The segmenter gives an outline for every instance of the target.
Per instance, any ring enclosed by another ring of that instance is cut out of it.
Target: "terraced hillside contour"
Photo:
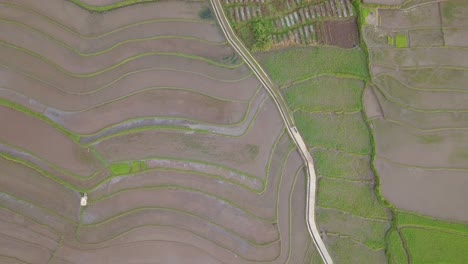
[[[302,160],[287,134],[274,103],[258,81],[226,42],[213,20],[200,19],[199,12],[206,9],[206,2],[168,1],[131,5],[103,13],[90,12],[82,7],[97,4],[93,1],[74,3],[62,0],[38,1],[0,1],[0,24],[2,35],[0,42],[0,118],[4,125],[0,136],[0,263],[148,263],[156,261],[167,263],[307,263],[319,258],[307,231],[305,220],[305,176]],[[80,195],[88,193],[88,206],[79,207]],[[106,1],[110,6],[120,2]]]

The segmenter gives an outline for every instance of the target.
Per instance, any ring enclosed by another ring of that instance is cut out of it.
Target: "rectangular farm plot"
[[[73,141],[72,137],[55,127],[53,127],[41,120],[17,110],[2,106],[0,106],[0,122],[8,125],[0,131],[0,141],[19,149],[23,149],[61,168],[83,176],[88,176],[103,166],[95,155],[85,147],[79,145]]]
[[[348,213],[331,209],[319,208],[317,210],[317,220],[321,230],[330,233],[340,234],[342,236],[350,236],[354,239],[365,244],[368,248],[375,250],[381,249],[385,247],[385,242],[384,240],[385,234],[390,227],[390,223],[386,221],[362,218]]]
[[[468,91],[468,87],[466,83],[468,80],[468,71],[463,69],[449,68],[409,68],[403,69],[399,68],[398,70],[392,67],[376,66],[371,66],[375,72],[375,75],[389,75],[403,83],[411,87],[417,88],[430,91],[432,90],[447,91],[453,90],[456,91]]]
[[[365,53],[360,48],[348,49],[343,49],[331,47],[314,47],[312,48],[292,48],[281,52],[275,51],[259,54],[258,58],[274,81],[281,85],[290,84],[291,82],[303,80],[325,73],[338,74],[349,74],[364,79],[368,76]]]
[[[360,100],[362,93],[364,84],[363,81],[353,79],[341,78],[330,76],[321,76],[291,86],[282,90],[285,100],[293,111],[298,110],[309,112],[323,111],[328,112],[335,111],[337,112],[342,111],[349,112],[360,111],[362,107]]]
[[[331,246],[329,247],[330,252],[335,256],[334,261],[336,263],[356,263],[365,264],[386,263],[387,261],[384,249],[376,250],[366,247],[366,245],[354,240],[350,237],[346,236],[341,236],[338,234],[331,234],[326,238]]]
[[[374,48],[369,50],[369,55],[371,60],[371,64],[388,65],[394,67],[449,67],[457,67],[459,68],[468,67],[468,50],[464,50],[453,48],[448,48],[442,47],[438,48],[434,47],[435,48],[417,48],[395,49],[376,49]]]
[[[408,126],[412,126],[416,128],[427,130],[453,129],[458,128],[465,128],[468,123],[468,112],[458,112],[455,114],[452,112],[416,111],[401,107],[401,105],[396,102],[392,102],[384,97],[381,92],[377,91],[375,93],[379,103],[382,108],[385,118],[391,122],[400,122]],[[456,93],[452,96],[456,97]]]
[[[370,165],[370,157],[366,155],[360,155],[352,154],[336,150],[331,150],[320,148],[313,148],[311,152],[314,160],[314,164],[317,175],[324,177],[353,180],[358,181],[371,181],[374,177]]]
[[[447,34],[445,28],[443,33],[441,28],[436,28],[432,29],[419,29],[409,30],[409,42],[411,43],[411,47],[435,47],[444,46],[444,40],[447,45],[451,45],[447,43]]]
[[[205,132],[195,132],[182,129],[160,129],[134,132],[109,138],[97,143],[96,147],[109,162],[119,162],[138,159],[146,159],[158,157],[167,157],[188,160],[194,160],[212,163],[217,163],[264,178],[265,170],[270,151],[276,139],[281,133],[283,126],[281,118],[271,119],[278,114],[272,100],[267,100],[245,134],[239,137],[229,136]],[[266,135],[265,131],[270,131]]]
[[[464,27],[468,26],[468,18],[466,15],[468,11],[468,3],[463,0],[453,0],[449,1],[440,3],[440,9],[442,17],[443,26],[448,27]]]
[[[468,47],[468,28],[448,28],[444,29],[444,38],[445,44],[448,46],[463,47]]]
[[[400,29],[412,28],[417,27],[441,27],[439,12],[439,7],[438,3],[433,3],[431,4],[420,5],[416,8],[411,8],[407,10],[393,9],[378,9],[379,21],[379,26],[395,30]]]
[[[376,142],[376,153],[397,163],[430,169],[467,169],[466,158],[468,154],[468,139],[463,130],[422,131],[396,123],[377,119],[372,121],[374,127],[374,131]]]
[[[379,202],[375,196],[372,188],[373,184],[366,182],[358,182],[335,179],[327,178],[321,178],[318,182],[319,187],[318,192],[318,198],[317,203],[319,207],[332,208],[358,216],[366,218],[384,220],[388,219],[388,209]]]
[[[77,221],[79,216],[79,194],[76,192],[64,187],[60,184],[35,170],[19,163],[2,158],[0,158],[0,168],[2,168],[0,174],[0,191],[8,193],[15,197],[20,197],[39,206],[59,213],[60,215],[72,220]]]
[[[468,233],[463,233],[451,232],[448,230],[426,229],[422,228],[403,228],[401,231],[409,249],[409,253],[412,259],[413,263],[453,263],[462,264],[468,262],[468,256],[466,253],[466,249],[468,245],[467,241]]]
[[[454,170],[444,169],[434,170],[415,167],[410,165],[393,163],[389,160],[377,156],[374,164],[379,172],[382,188],[382,194],[393,204],[398,208],[407,211],[411,211],[426,215],[430,215],[440,219],[468,221],[468,213],[460,208],[466,208],[465,202],[468,198],[466,191],[466,186],[468,186],[468,179],[466,170]]]
[[[382,75],[374,78],[374,83],[377,84],[378,90],[384,94],[387,99],[398,105],[402,108],[416,109],[422,111],[439,111],[443,112],[452,111],[462,111],[466,109],[466,102],[468,102],[468,93],[459,93],[459,92],[427,90],[419,89],[406,85],[398,80],[386,75]]]
[[[369,133],[360,113],[350,114],[320,113],[312,113],[296,112],[295,117],[297,124],[299,130],[303,136],[306,143],[309,147],[322,147],[330,149],[334,149],[354,153],[365,154],[369,154],[371,147],[369,141]]]

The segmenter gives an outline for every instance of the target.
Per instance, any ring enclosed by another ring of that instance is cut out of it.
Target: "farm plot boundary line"
[[[279,92],[274,89],[275,86],[266,73],[235,34],[225,14],[220,1],[216,0],[210,0],[215,14],[221,28],[228,41],[244,60],[267,90],[271,96],[277,107],[291,137],[295,143],[306,165],[308,174],[307,181],[306,215],[307,225],[309,232],[312,237],[322,259],[327,264],[332,264],[333,261],[321,238],[315,222],[315,207],[316,185],[316,178],[312,156],[308,151],[305,143],[294,124],[293,120],[287,109],[284,101]]]

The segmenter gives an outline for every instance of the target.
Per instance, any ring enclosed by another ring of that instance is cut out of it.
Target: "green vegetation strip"
[[[370,166],[369,156],[363,156],[351,155],[345,152],[323,149],[313,149],[312,154],[314,158],[314,162],[316,173],[321,176],[341,179],[360,180],[370,180],[372,174]]]
[[[448,231],[457,232],[468,236],[468,224],[465,223],[449,222],[428,217],[422,216],[412,213],[401,211],[397,211],[397,223],[399,227],[415,227],[431,229],[436,229],[444,231]]]
[[[309,147],[317,146],[329,148],[353,153],[366,154],[371,154],[371,146],[369,142],[369,133],[360,113],[350,115],[336,114],[332,113],[328,114],[324,114],[320,113],[314,114],[299,112],[295,114],[297,126],[304,138],[304,140]]]
[[[468,246],[468,234],[464,235],[437,230],[417,228],[402,228],[401,232],[408,246],[411,258],[411,262],[415,264],[438,263],[464,264],[468,262],[468,255],[465,253]]]
[[[372,184],[368,183],[359,183],[327,178],[323,178],[319,180],[319,184],[317,204],[321,207],[328,208],[335,208],[341,211],[348,212],[355,215],[371,219],[378,219],[387,220],[387,209],[383,206],[373,197]]]
[[[329,112],[335,112],[344,111],[348,112],[359,111],[362,109],[362,104],[360,100],[363,90],[363,82],[359,80],[338,78],[331,76],[323,76],[303,82],[282,90],[286,102],[293,111],[298,110],[310,112],[320,111]]]
[[[365,54],[360,48],[348,49],[344,49],[333,47],[310,47],[306,48],[293,48],[280,51],[267,52],[259,55],[259,60],[265,68],[274,81],[281,85],[286,85],[292,82],[309,78],[323,73],[334,74],[346,74],[356,76],[363,80],[368,80],[369,76],[366,64],[366,59]]]

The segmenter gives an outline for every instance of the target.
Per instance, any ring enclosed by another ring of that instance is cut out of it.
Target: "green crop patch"
[[[344,49],[333,47],[310,47],[306,48],[292,48],[287,50],[275,51],[259,54],[259,59],[274,81],[281,85],[285,85],[298,80],[304,80],[322,74],[328,74],[340,76],[345,75],[354,76],[364,80],[368,80],[368,72],[365,53],[360,48],[348,49]]]
[[[387,238],[387,257],[390,264],[394,264],[407,263],[407,258],[403,243],[397,231],[395,230],[391,230]]]
[[[246,22],[233,22],[234,29],[241,38],[246,46],[254,52],[259,51],[265,51],[270,49],[273,43],[272,38],[273,30],[273,26],[271,21],[265,18],[259,18]]]
[[[333,178],[344,178],[352,180],[369,180],[373,178],[373,175],[370,166],[370,161],[368,156],[355,155],[333,150],[317,149],[312,152],[316,173],[321,176]]]
[[[384,237],[386,232],[390,226],[390,223],[386,221],[367,219],[359,217],[346,213],[334,210],[325,209],[319,208],[317,211],[317,220],[320,228],[326,230],[331,233],[337,233],[346,236],[351,236],[353,239],[363,243],[368,247],[374,250],[384,249],[385,245]]]
[[[408,47],[408,43],[407,36],[404,34],[397,34],[395,38],[395,43],[397,48],[404,48]]]
[[[318,200],[317,205],[327,208],[334,208],[341,211],[348,212],[357,216],[376,219],[388,219],[388,214],[387,209],[378,202],[373,193],[371,184],[369,183],[344,181],[345,180],[339,180],[327,178],[321,178],[319,182]]]
[[[111,170],[112,175],[123,175],[128,174],[131,172],[131,168],[129,163],[115,163],[117,164],[112,164],[109,166],[110,172]]]
[[[374,15],[376,11],[375,9],[366,7],[362,7],[360,10],[361,14],[361,23],[363,24],[367,24],[367,22],[366,22],[369,15]]]
[[[413,228],[403,228],[401,231],[408,247],[412,262],[414,264],[437,263],[463,264],[468,263],[468,255],[466,251],[468,247],[468,235],[453,233],[431,229]]]
[[[395,39],[391,36],[387,36],[387,44],[391,46],[394,46],[395,44]]]
[[[294,116],[299,130],[303,136],[305,141],[308,146],[312,147],[316,146],[321,147],[354,153],[365,154],[370,154],[371,150],[371,146],[369,140],[369,132],[362,118],[361,113],[353,114],[316,113],[312,113],[296,112]]]
[[[352,237],[344,236],[330,235],[327,239],[330,243],[330,251],[334,256],[334,263],[351,263],[368,264],[385,263],[385,261],[383,249],[376,251],[368,247],[364,244],[359,242],[352,239]]]
[[[361,97],[364,84],[361,80],[341,78],[337,78],[332,76],[321,76],[292,86],[284,91],[284,97],[289,106],[294,110],[299,110],[311,112],[320,111],[330,112],[331,111],[340,111],[353,112],[362,110]]]

